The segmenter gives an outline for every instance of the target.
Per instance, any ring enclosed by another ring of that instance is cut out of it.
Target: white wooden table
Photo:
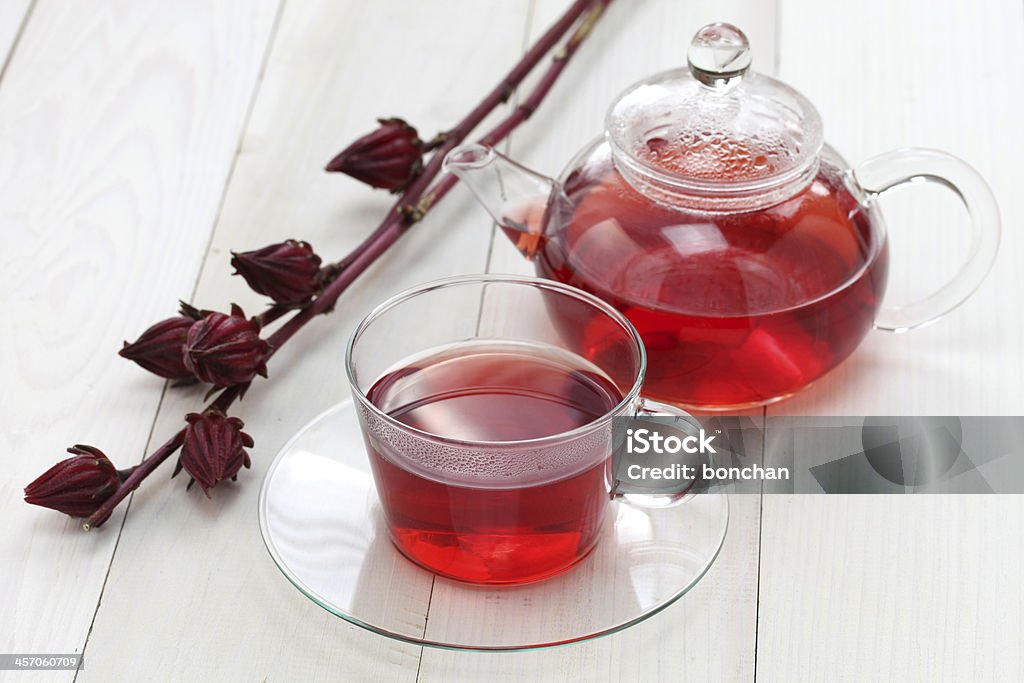
[[[745,497],[737,501],[724,553],[704,582],[681,602],[636,628],[599,641],[538,653],[485,655],[423,649],[373,636],[320,610],[286,583],[264,550],[255,519],[259,483],[277,449],[308,419],[346,395],[341,348],[354,323],[372,304],[405,287],[441,276],[482,271],[529,271],[460,189],[347,292],[336,314],[316,322],[273,360],[270,385],[257,385],[237,410],[256,439],[253,469],[207,498],[160,471],[99,532],[83,534],[75,521],[23,504],[20,489],[77,441],[98,445],[124,466],[137,461],[200,404],[201,389],[172,391],[114,353],[150,322],[173,313],[178,297],[214,309],[234,300],[255,311],[260,301],[229,273],[229,252],[292,237],[307,239],[329,258],[344,254],[373,226],[390,199],[321,169],[330,156],[384,115],[402,115],[428,134],[454,122],[500,75],[568,0],[0,0],[0,359],[3,468],[0,487],[0,652],[84,652],[86,665],[76,680],[287,681],[676,680],[1020,680],[1024,675],[1024,504],[1021,497]],[[753,43],[755,68],[780,76],[806,93],[822,110],[828,139],[853,162],[898,146],[937,146],[967,159],[989,179],[1003,209],[1004,239],[995,270],[974,298],[941,324],[904,336],[873,333],[852,359],[808,392],[769,413],[870,414],[1021,414],[1024,410],[1024,238],[1022,234],[1024,21],[1020,0],[821,2],[817,0],[619,0],[544,107],[509,143],[526,162],[553,173],[600,127],[606,105],[623,86],[656,70],[682,65],[692,31],[713,19],[743,26]],[[958,263],[964,244],[950,198],[920,192],[891,199],[894,300],[920,293]],[[70,681],[72,672],[0,673],[0,680]]]

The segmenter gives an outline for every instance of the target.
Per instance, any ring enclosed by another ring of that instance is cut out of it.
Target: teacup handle
[[[653,508],[669,507],[683,502],[694,495],[692,485],[684,491],[671,494],[633,494],[615,493],[614,497],[619,500],[638,507]],[[692,429],[693,434],[699,433],[701,426],[697,420],[687,412],[673,406],[641,397],[636,412],[636,416],[659,417],[671,417],[681,419],[686,425],[687,430]]]
[[[961,304],[977,289],[988,273],[995,258],[1000,238],[1000,216],[995,198],[982,177],[967,163],[951,155],[935,150],[914,148],[896,150],[871,158],[852,171],[855,181],[866,191],[868,202],[874,202],[886,192],[903,185],[930,182],[937,183],[953,191],[966,207],[970,218],[971,242],[966,261],[958,273],[940,289],[922,300],[906,305],[881,307],[874,323],[874,328],[899,333],[935,322]]]

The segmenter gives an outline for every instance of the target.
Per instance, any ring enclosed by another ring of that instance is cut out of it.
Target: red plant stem
[[[520,125],[530,118],[550,91],[583,41],[589,34],[605,9],[614,0],[602,0],[595,5],[593,11],[573,34],[565,45],[555,55],[551,65],[528,96],[517,106],[513,112],[489,132],[480,138],[479,143],[489,146],[493,146],[502,141]],[[437,201],[443,197],[457,182],[457,178],[450,174],[442,178],[432,190],[420,202],[418,207],[424,214]]]
[[[182,428],[159,448],[137,466],[131,469],[129,474],[121,484],[113,496],[108,500],[81,525],[84,530],[88,531],[103,524],[120,501],[139,486],[144,479],[170,456],[182,446],[185,436],[185,428]],[[238,396],[242,385],[225,388],[218,396],[205,410],[218,409],[225,411]]]
[[[130,473],[120,485],[112,498],[123,492],[122,498],[139,486],[142,481],[165,460],[180,448],[184,441],[185,429],[183,428],[140,464],[132,469]],[[116,504],[109,506],[105,504],[86,520],[82,525],[83,530],[88,531],[103,524],[109,516]]]
[[[446,154],[464,141],[467,134],[458,135],[456,127],[417,179],[395,205],[386,220],[338,265],[342,274],[338,279],[343,281],[341,292],[385,250],[398,239],[411,224],[421,219],[458,181],[454,175],[446,175],[425,195],[421,196],[439,172]],[[479,140],[481,144],[492,146],[503,140],[520,125],[530,118],[563,72],[569,61],[592,30],[612,0],[591,0],[592,9],[566,43],[555,55],[551,65],[538,82],[529,96],[520,103],[513,112]],[[329,300],[323,310],[330,310],[338,296],[327,296],[332,288],[329,284],[319,299]],[[269,341],[276,348],[293,334],[297,329],[276,339],[273,335]],[[278,332],[284,332],[290,321]],[[370,254],[369,258],[364,258],[364,253]],[[510,83],[507,77],[502,83]],[[305,324],[305,318],[298,326]]]
[[[444,136],[446,140],[437,149],[430,161],[396,204],[395,209],[416,200],[427,188],[440,170],[446,153],[459,144],[499,105],[506,102],[519,85],[587,10],[596,5],[603,6],[607,0],[576,0],[570,7],[538,40],[513,68],[469,114]]]
[[[371,250],[379,236],[392,230],[396,222],[402,223],[408,220],[408,210],[414,206],[439,173],[448,152],[460,144],[493,110],[506,101],[525,78],[576,22],[587,9],[594,8],[555,57],[553,63],[527,101],[519,105],[514,113],[482,139],[482,143],[492,145],[502,140],[530,116],[548,92],[581,42],[586,38],[606,7],[613,0],[576,0],[568,9],[538,40],[513,68],[456,127],[440,135],[429,149],[436,150],[429,162],[392,207],[383,223],[344,259],[336,264],[336,270],[343,272],[350,269],[363,251]],[[281,317],[287,309],[274,306],[259,316],[260,324],[265,325]],[[441,182],[447,185],[438,193],[435,189],[431,204],[445,194],[458,181],[450,176]],[[424,214],[419,214],[412,222],[418,221]],[[276,348],[280,346],[271,339],[270,343]],[[319,298],[325,298],[326,288]]]
[[[313,303],[292,318],[267,339],[274,349],[279,348],[312,318],[319,314],[331,310],[340,296],[354,280],[416,222],[422,218],[439,199],[446,195],[457,182],[457,178],[449,174],[440,180],[435,187],[414,205],[410,200],[410,194],[422,195],[422,190],[417,191],[414,184],[379,228],[343,260],[340,275],[330,283]],[[479,143],[493,146],[503,140],[530,117],[549,92],[582,42],[590,32],[611,0],[598,0],[593,3],[593,9],[562,48],[555,55],[550,66],[528,97],[492,130],[480,138]],[[416,181],[423,180],[437,162],[432,176],[437,176],[446,154],[463,141],[466,135],[457,136],[452,132]],[[430,186],[428,179],[424,186]]]
[[[521,59],[519,63],[492,90],[455,128],[440,136],[445,141],[438,145],[430,161],[394,205],[386,220],[358,246],[340,265],[346,268],[355,260],[361,250],[369,248],[378,237],[394,229],[393,222],[408,224],[422,219],[422,213],[409,215],[408,211],[418,204],[422,195],[440,172],[445,157],[449,151],[463,142],[468,135],[498,106],[506,101],[522,81],[540,61],[557,43],[588,8],[591,12],[566,44],[578,43],[589,34],[594,24],[611,0],[577,0],[556,23],[551,26]]]
[[[501,141],[529,118],[551,89],[578,48],[612,0],[576,0],[561,18],[551,26],[489,95],[454,128],[443,136],[445,141],[438,146],[430,161],[392,208],[380,226],[347,256],[333,266],[337,274],[314,300],[303,307],[268,338],[271,348],[271,355],[312,319],[332,310],[340,296],[370,265],[428,212],[458,182],[454,176],[446,175],[428,193],[424,194],[439,173],[446,154],[464,140],[490,112],[500,105],[586,11],[591,10],[553,58],[552,63],[529,96],[492,130],[479,139],[482,144],[493,145]],[[182,446],[185,432],[184,427],[139,464],[111,497],[81,525],[87,531],[103,524],[116,506],[164,461]],[[218,409],[224,412],[242,394],[243,385],[225,388],[204,410]],[[263,326],[283,316],[290,309],[280,306],[273,306],[256,318]]]

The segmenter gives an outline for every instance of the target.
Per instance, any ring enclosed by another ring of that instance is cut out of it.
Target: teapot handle
[[[867,193],[869,202],[874,202],[888,191],[903,185],[925,182],[935,182],[953,191],[966,207],[969,216],[971,241],[966,261],[958,273],[940,289],[922,300],[907,305],[883,306],[876,317],[874,328],[899,333],[933,323],[965,301],[980,285],[990,270],[995,258],[1000,238],[1000,216],[996,201],[989,187],[978,173],[967,163],[951,155],[935,150],[914,148],[896,150],[871,158],[852,171],[854,179]]]

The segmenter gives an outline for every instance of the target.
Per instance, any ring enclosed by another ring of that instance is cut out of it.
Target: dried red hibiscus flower
[[[187,334],[192,325],[203,316],[195,309],[183,303],[181,315],[160,321],[145,330],[135,342],[130,343],[125,341],[119,355],[136,363],[143,368],[163,378],[182,381],[194,379],[192,372],[185,365],[183,352]]]
[[[257,322],[247,318],[240,307],[232,304],[231,313],[210,312],[192,325],[188,332],[183,352],[185,365],[200,381],[209,383],[218,388],[248,383],[257,375],[267,377],[266,364],[271,348],[269,344],[259,336],[260,326]]]
[[[231,263],[236,270],[236,275],[241,275],[254,291],[269,297],[279,304],[298,304],[306,301],[319,291],[321,259],[305,241],[288,240],[281,243],[273,244],[257,250],[234,253]]]
[[[374,131],[357,139],[327,164],[326,170],[330,172],[341,172],[377,188],[386,189],[393,193],[403,191],[421,171],[424,146],[415,128],[399,118],[379,119],[380,126]]]
[[[193,478],[189,484],[198,483],[208,497],[209,490],[225,479],[235,480],[241,467],[251,467],[251,461],[245,449],[254,446],[253,438],[241,431],[245,424],[237,417],[227,417],[222,411],[212,410],[201,414],[193,413],[186,416],[187,425],[181,452],[174,476],[183,469]]]
[[[84,445],[77,445],[67,449],[74,456],[58,463],[41,475],[24,489],[26,502],[55,510],[74,517],[89,517],[118,489],[127,474],[118,471],[104,453],[95,447]]]

